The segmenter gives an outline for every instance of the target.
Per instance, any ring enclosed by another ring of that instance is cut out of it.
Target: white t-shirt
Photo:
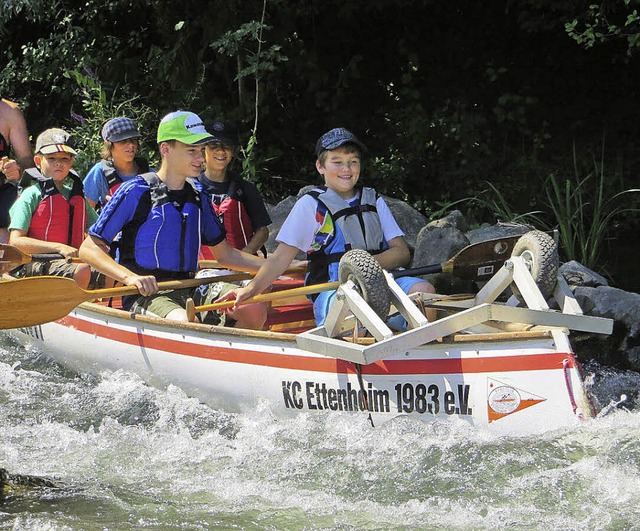
[[[305,252],[316,251],[333,234],[334,230],[321,230],[325,225],[325,219],[318,219],[317,211],[318,203],[314,198],[308,195],[303,195],[295,204],[282,226],[275,240],[297,248]],[[380,196],[376,202],[377,211],[381,224],[384,236],[387,242],[396,237],[404,235],[384,200]],[[351,205],[357,198],[359,193],[348,201]],[[324,233],[316,237],[320,232]]]

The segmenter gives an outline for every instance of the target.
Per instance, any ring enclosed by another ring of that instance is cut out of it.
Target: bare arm
[[[404,267],[408,265],[411,257],[409,248],[404,238],[400,236],[392,239],[388,242],[389,248],[385,251],[373,256],[379,262],[383,269],[388,270],[396,269],[400,267]]]
[[[31,254],[42,253],[58,253],[65,257],[78,257],[78,249],[58,242],[50,242],[28,237],[26,231],[17,229],[10,230],[10,244],[16,246],[24,252]]]
[[[227,240],[222,240],[220,243],[212,247],[213,252],[219,264],[230,269],[245,271],[255,272],[259,270],[266,260],[261,257],[241,251],[232,247]]]
[[[258,227],[255,232],[253,236],[246,246],[242,251],[252,254],[256,254],[265,243],[268,239],[269,235],[269,231],[267,227]]]
[[[31,146],[29,142],[27,127],[23,114],[17,105],[12,104],[9,122],[10,128],[8,141],[12,146],[18,164],[22,170],[35,166]]]
[[[108,249],[105,243],[98,238],[89,235],[82,244],[79,250],[79,255],[82,260],[98,271],[126,285],[135,285],[143,296],[148,296],[158,291],[158,285],[155,277],[149,275],[147,276],[137,275],[122,265],[116,262],[108,253]]]
[[[235,292],[236,302],[236,308],[239,302],[252,296],[259,294],[272,284],[290,265],[295,256],[299,252],[298,248],[282,243],[280,243],[276,250],[267,260],[263,260],[263,265],[260,269],[257,274],[246,287],[242,288]]]

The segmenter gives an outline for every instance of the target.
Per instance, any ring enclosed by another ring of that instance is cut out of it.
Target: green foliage
[[[127,97],[117,92],[108,95],[93,72],[88,70],[83,73],[76,70],[64,73],[65,77],[72,79],[77,83],[77,94],[81,98],[82,114],[72,111],[73,124],[68,130],[75,138],[79,153],[74,162],[74,169],[83,177],[93,165],[101,159],[100,152],[103,144],[101,134],[102,127],[109,119],[120,116],[128,116],[136,121],[143,135],[153,138],[156,126],[156,115],[151,109],[142,103],[138,97]],[[154,154],[152,141],[146,144],[140,143],[139,155],[148,159],[153,166],[158,162],[153,160]],[[144,135],[145,131],[149,131],[149,135]]]
[[[374,184],[379,193],[405,200],[409,197],[404,187],[408,170],[406,157],[396,148],[390,147],[387,154],[383,156],[376,156],[367,164],[367,168],[363,170],[367,176],[369,186]]]
[[[552,173],[547,179],[545,187],[547,202],[555,220],[554,228],[559,229],[560,249],[566,260],[576,260],[587,267],[594,268],[601,265],[604,239],[614,234],[617,222],[626,214],[637,214],[640,210],[629,202],[629,195],[640,192],[640,189],[616,190],[611,179],[607,179],[604,170],[604,154],[599,164],[594,158],[593,171],[584,177],[580,177],[577,170],[574,178],[562,180]]]
[[[630,56],[640,48],[640,15],[638,11],[640,0],[626,0],[622,2],[614,0],[604,0],[599,3],[590,3],[585,12],[565,24],[565,31],[580,45],[588,49],[600,44],[612,41],[621,40],[626,41],[627,55]]]
[[[262,31],[272,29],[270,26],[262,24],[258,21],[251,21],[240,26],[236,29],[227,32],[209,45],[220,54],[238,58],[239,67],[235,77],[236,81],[249,77],[262,77],[268,73],[276,70],[279,63],[287,61],[288,57],[282,54],[280,45],[274,44],[266,48],[257,49],[260,41]]]

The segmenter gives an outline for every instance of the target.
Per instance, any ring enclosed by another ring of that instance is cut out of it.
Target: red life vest
[[[244,194],[241,180],[231,179],[228,191],[228,195],[218,204],[212,198],[212,205],[215,212],[223,224],[226,232],[226,240],[233,247],[241,250],[246,246],[254,235],[254,231],[252,223],[248,213],[242,201]],[[202,245],[201,249],[200,258],[210,260],[215,259],[210,247]]]
[[[35,173],[30,174],[35,177],[42,193],[42,199],[32,217],[27,236],[44,241],[63,243],[78,249],[85,238],[85,229],[87,221],[82,183],[79,177],[71,173],[69,175],[73,180],[73,186],[68,200],[59,192],[52,179],[47,179],[38,172],[39,177]]]

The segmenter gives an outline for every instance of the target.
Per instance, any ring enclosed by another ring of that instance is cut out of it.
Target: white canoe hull
[[[292,335],[272,332],[243,332],[202,325],[173,325],[157,319],[143,318],[130,319],[127,313],[86,303],[60,321],[16,331],[21,340],[42,346],[45,352],[64,365],[80,372],[123,369],[137,374],[148,383],[158,386],[175,385],[211,406],[229,411],[246,411],[266,399],[274,413],[283,415],[306,412],[367,415],[367,407],[376,425],[403,414],[426,422],[446,418],[458,418],[501,434],[527,434],[573,425],[595,414],[585,391],[580,370],[564,329],[550,329],[543,333],[506,334],[490,341],[472,340],[431,343],[361,367],[362,386],[353,363],[299,349]]]

